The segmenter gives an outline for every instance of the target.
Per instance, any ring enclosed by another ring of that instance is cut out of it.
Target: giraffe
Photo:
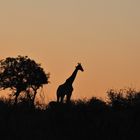
[[[67,103],[70,102],[71,97],[73,90],[73,85],[72,85],[74,81],[79,70],[83,72],[84,70],[81,64],[82,63],[78,63],[78,65],[76,66],[74,71],[70,77],[66,80],[64,84],[60,85],[57,90],[57,94],[56,92],[57,96],[57,102],[61,102],[62,103],[65,96],[66,96],[66,101]]]

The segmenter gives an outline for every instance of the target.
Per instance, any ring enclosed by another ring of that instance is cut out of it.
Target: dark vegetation
[[[22,91],[22,93],[24,93],[25,98],[29,98],[28,99],[33,106],[34,102],[37,92],[37,90],[45,84],[49,84],[48,83],[49,74],[46,74],[43,69],[44,68],[41,68],[40,64],[38,64],[33,60],[32,60],[26,56],[19,56],[15,58],[11,57],[9,57],[5,59],[0,60],[0,87],[2,90],[7,89],[13,90],[12,91],[12,95],[15,96],[15,104],[17,104],[18,98]]]
[[[10,58],[10,57],[0,61],[0,89],[4,90],[5,89],[11,89],[11,95],[9,99],[1,98],[0,103],[0,137],[2,140],[7,139],[13,139],[24,140],[28,139],[49,140],[72,140],[76,139],[97,140],[103,139],[106,140],[125,140],[132,139],[130,140],[140,139],[139,130],[140,132],[140,92],[130,88],[116,91],[117,90],[109,90],[107,93],[108,100],[106,101],[94,97],[90,99],[85,99],[72,101],[69,103],[58,103],[54,101],[51,102],[47,105],[42,106],[39,104],[34,104],[34,102],[38,89],[42,87],[44,84],[48,84],[49,75],[45,73],[41,66],[34,61],[26,57],[19,56],[16,58]]]
[[[130,89],[125,90],[121,90],[117,91],[112,90],[108,91],[108,101],[104,101],[95,97],[87,100],[86,99],[73,101],[69,104],[63,103],[51,102],[42,109],[37,105],[34,107],[29,105],[27,99],[15,105],[13,103],[11,100],[6,100],[2,99],[0,102],[0,131],[2,139],[30,139],[53,140],[59,139],[61,140],[84,139],[90,140],[88,139],[97,140],[101,139],[112,140],[118,140],[139,139],[140,121],[140,92]]]

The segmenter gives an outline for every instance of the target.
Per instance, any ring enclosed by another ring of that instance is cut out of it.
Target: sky
[[[32,59],[36,60],[37,63],[41,63],[41,65],[47,73],[50,72],[50,84],[44,87],[44,92],[46,100],[55,100],[57,87],[64,82],[73,72],[78,62],[81,62],[85,71],[83,72],[79,72],[74,82],[74,91],[72,97],[74,99],[95,97],[106,98],[106,91],[112,88],[117,89],[129,87],[140,89],[140,78],[139,74],[140,70],[140,16],[140,0],[23,0],[0,0],[0,59],[8,57],[16,57],[19,55],[26,55]]]

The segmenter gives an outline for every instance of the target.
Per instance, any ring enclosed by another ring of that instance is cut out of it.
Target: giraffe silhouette
[[[64,99],[65,95],[66,97],[66,101],[67,103],[70,102],[71,97],[73,90],[73,85],[72,85],[74,81],[79,70],[83,72],[84,70],[81,64],[82,63],[78,63],[78,65],[76,66],[74,71],[70,77],[66,80],[64,84],[60,85],[57,90],[57,102],[61,102],[62,103]]]

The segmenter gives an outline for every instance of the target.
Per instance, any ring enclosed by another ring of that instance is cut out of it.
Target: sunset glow
[[[117,88],[132,87],[140,90],[140,79],[139,75],[140,71],[140,1],[138,0],[77,0],[29,0],[1,0],[0,5],[0,59],[8,57],[15,57],[19,55],[26,55],[32,59],[33,59],[43,67],[46,73],[50,72],[50,83],[44,89],[46,101],[51,100],[56,100],[56,91],[58,86],[63,83],[73,72],[78,62],[81,63],[85,71],[83,72],[79,72],[74,82],[74,88],[73,97],[74,99],[83,98],[87,98],[94,96],[105,98],[106,96],[106,91],[111,88]]]

